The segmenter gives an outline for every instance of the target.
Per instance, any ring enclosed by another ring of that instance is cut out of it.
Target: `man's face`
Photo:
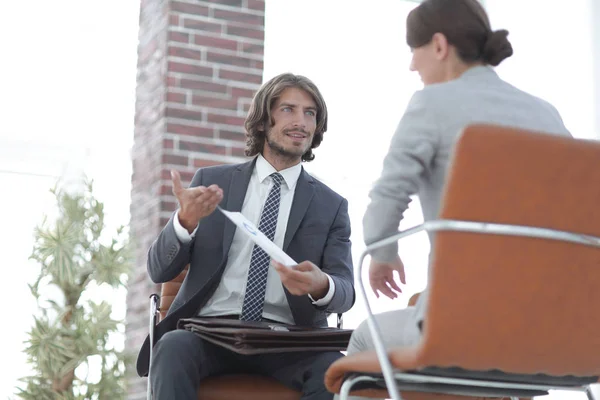
[[[311,95],[300,88],[286,88],[272,106],[271,113],[273,124],[267,131],[265,145],[263,151],[263,156],[268,159],[270,155],[278,156],[282,156],[289,159],[296,159],[300,160],[302,155],[310,148],[315,130],[317,125],[317,107]]]

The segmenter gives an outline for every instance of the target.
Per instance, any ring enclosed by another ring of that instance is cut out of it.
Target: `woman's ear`
[[[433,35],[432,40],[432,45],[435,56],[439,61],[444,60],[448,56],[449,52],[449,44],[447,39],[444,34],[438,32]]]

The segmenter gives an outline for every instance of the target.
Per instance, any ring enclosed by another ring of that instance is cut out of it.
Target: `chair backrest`
[[[429,285],[430,293],[420,357],[425,364],[443,367],[457,366],[474,370],[498,369],[511,373],[589,376],[600,376],[600,248],[544,239],[461,232],[442,231],[435,234]],[[520,130],[480,125],[467,128],[458,140],[447,180],[440,218],[541,227],[600,237],[600,143]]]
[[[187,274],[189,267],[189,263],[184,269],[177,277],[170,281],[166,282],[161,285],[160,310],[160,320],[164,319],[178,292]]]

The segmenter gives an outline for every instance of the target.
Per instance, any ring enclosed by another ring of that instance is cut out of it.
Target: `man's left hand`
[[[329,280],[324,272],[310,261],[305,261],[291,267],[287,267],[273,260],[272,262],[280,277],[283,284],[291,294],[300,296],[309,294],[315,300],[325,297],[329,289]]]

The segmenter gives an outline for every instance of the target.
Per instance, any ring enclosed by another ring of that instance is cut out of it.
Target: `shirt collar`
[[[293,166],[283,170],[278,171],[264,158],[262,154],[259,154],[257,158],[256,165],[256,171],[258,175],[259,181],[261,183],[274,172],[279,172],[283,178],[285,183],[289,190],[293,190],[296,185],[302,170],[302,165],[299,163]]]

